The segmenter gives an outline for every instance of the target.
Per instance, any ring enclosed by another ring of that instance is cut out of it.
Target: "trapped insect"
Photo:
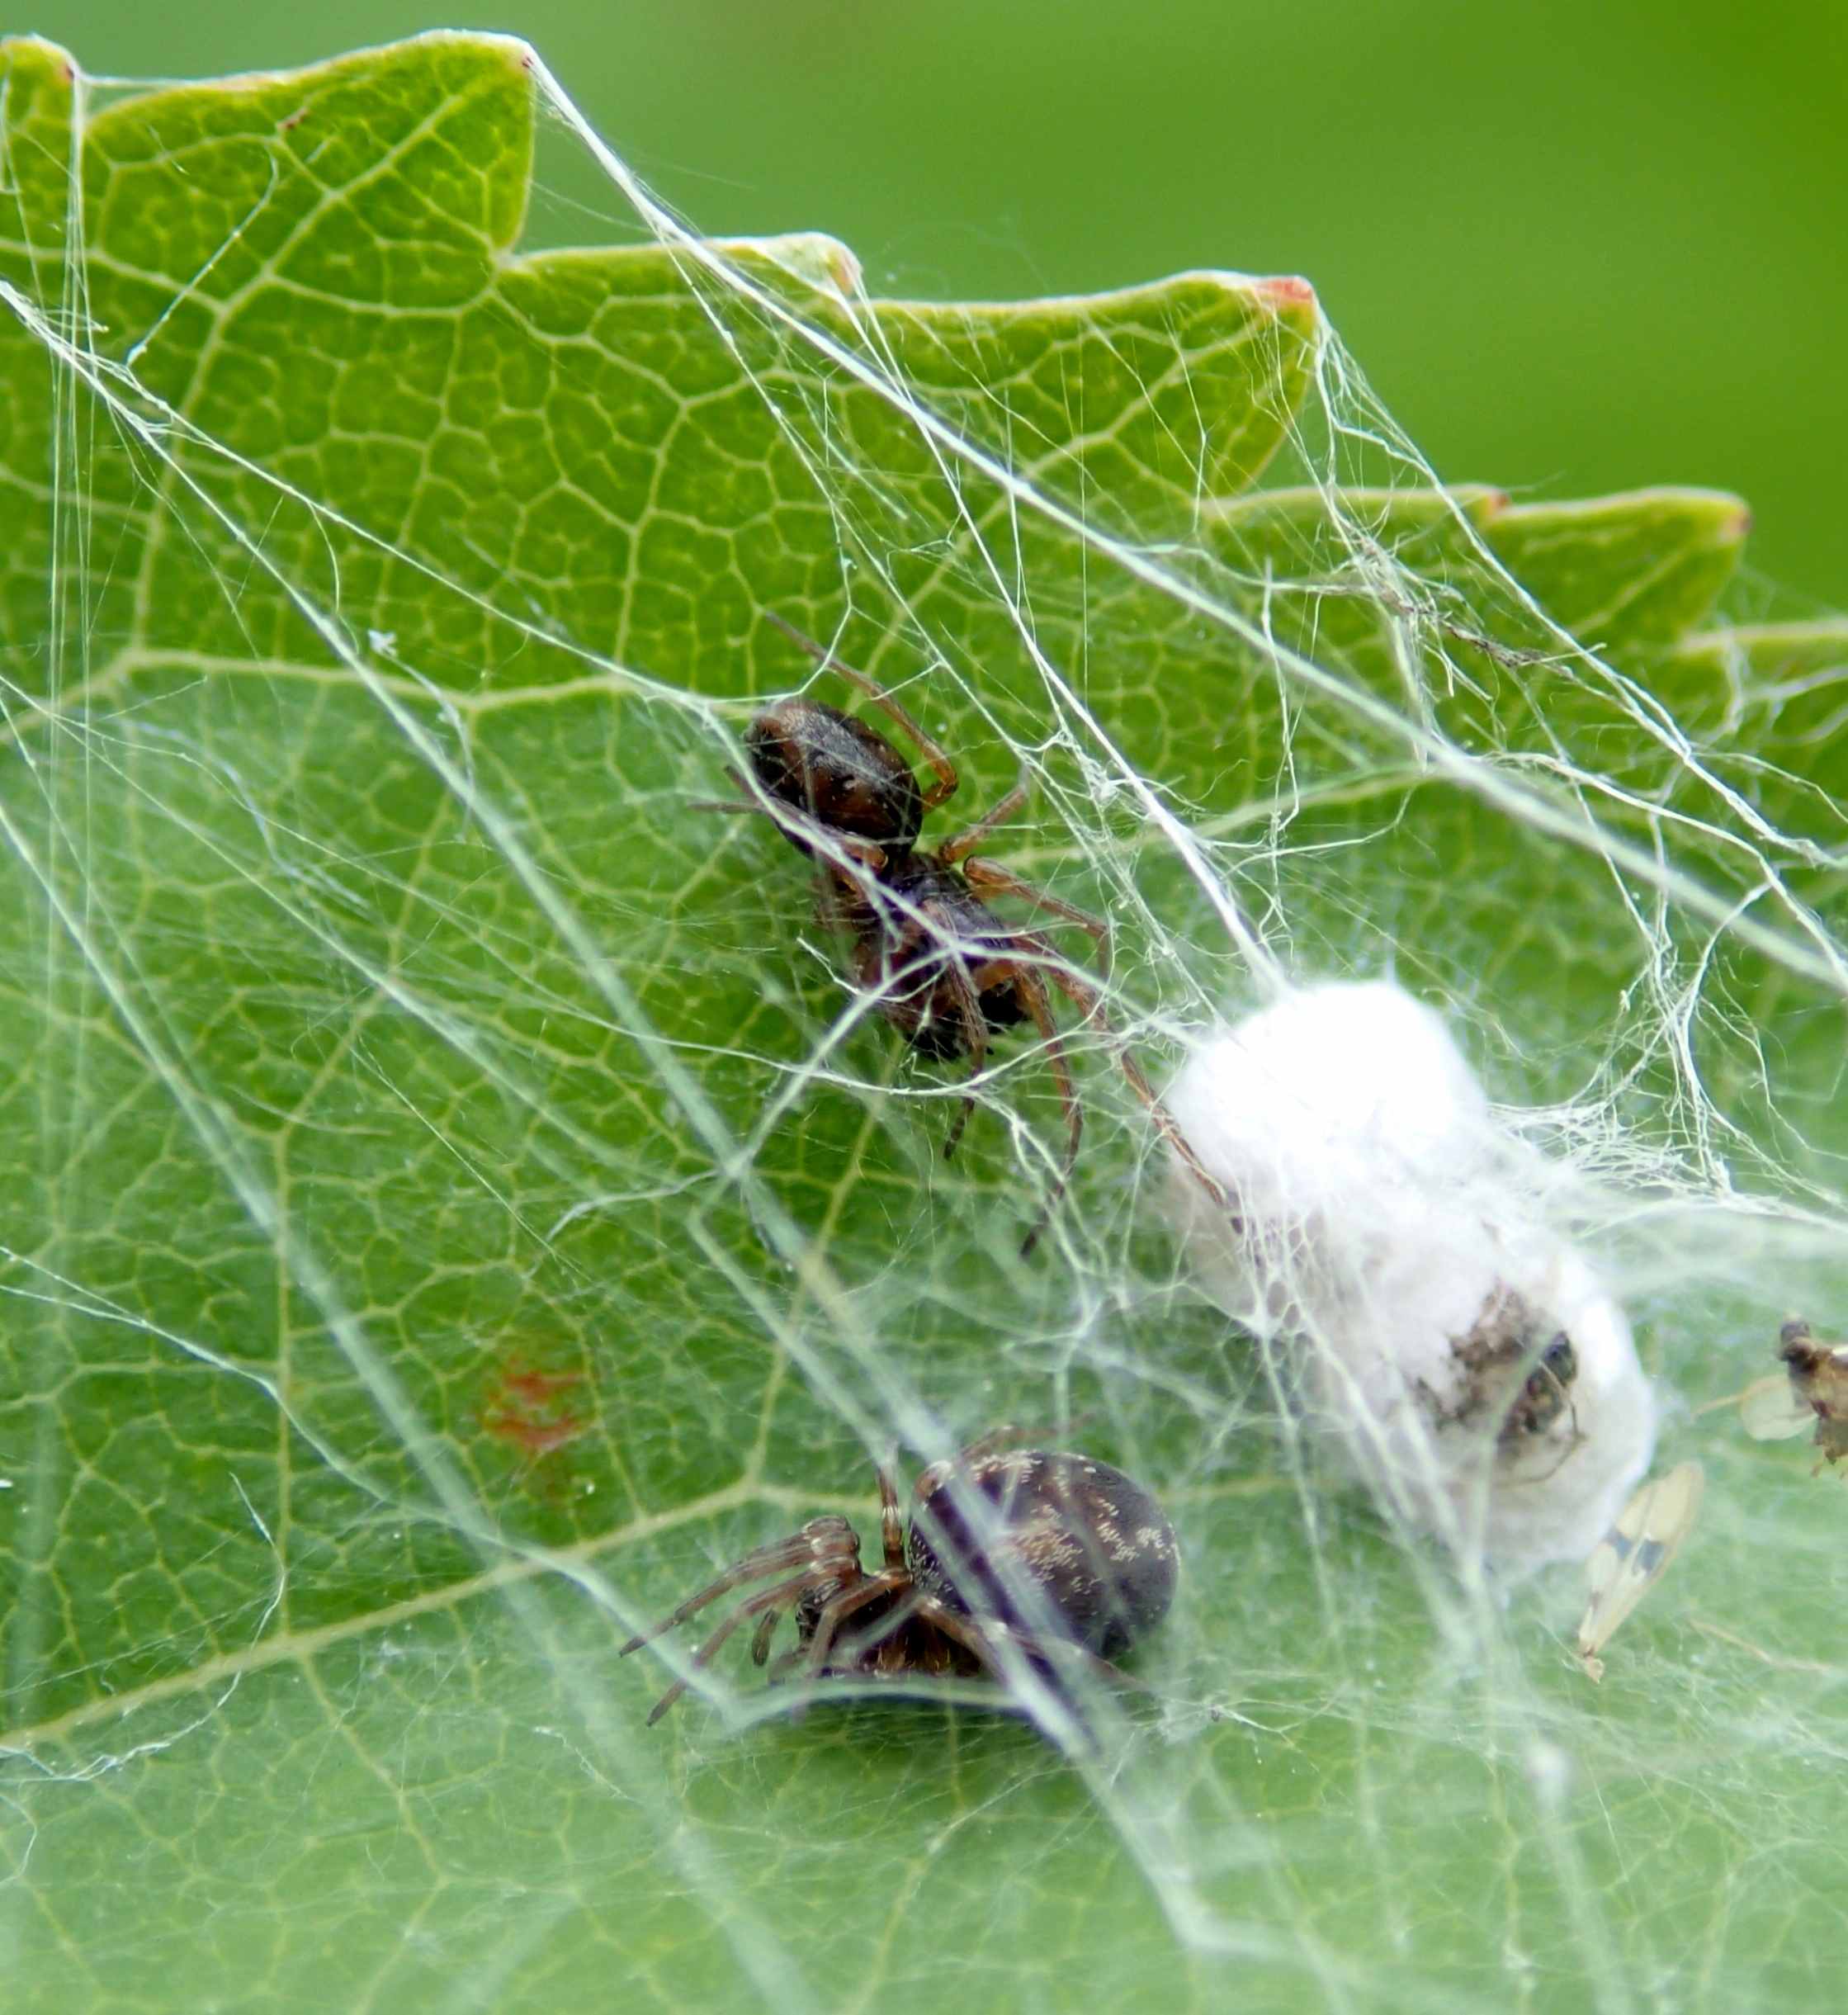
[[[773,1681],[797,1669],[806,1677],[985,1677],[1004,1684],[1004,1645],[1048,1675],[1072,1664],[1116,1683],[1137,1684],[1111,1663],[1161,1620],[1172,1600],[1179,1558],[1171,1525],[1150,1492],[1113,1467],[1078,1453],[997,1450],[1012,1431],[1001,1430],[921,1473],[915,1488],[909,1529],[891,1475],[879,1469],[883,1567],[871,1573],[861,1565],[859,1535],[842,1515],[817,1516],[790,1537],[754,1549],[621,1650],[626,1656],[745,1583],[776,1577],[773,1586],[740,1600],[692,1654],[691,1672],[704,1669],[741,1623],[757,1618],[750,1654],[763,1667],[782,1615],[794,1612],[797,1643],[770,1667]],[[688,1685],[692,1672],[671,1685],[647,1717],[651,1725],[670,1708]]]
[[[1191,1178],[1170,1185],[1172,1211],[1208,1291],[1245,1331],[1263,1342],[1291,1403],[1331,1451],[1407,1525],[1439,1535],[1459,1554],[1483,1554],[1505,1580],[1554,1561],[1583,1561],[1648,1467],[1656,1434],[1656,1402],[1622,1308],[1586,1252],[1549,1221],[1562,1173],[1500,1127],[1481,1084],[1441,1017],[1392,982],[1335,983],[1298,988],[1200,1043],[1165,1097],[1174,1122],[1237,1209],[1213,1209]]]
[[[1848,1456],[1848,1344],[1822,1342],[1814,1337],[1807,1322],[1791,1320],[1780,1330],[1778,1355],[1786,1368],[1785,1374],[1755,1383],[1738,1397],[1742,1422],[1752,1438],[1767,1440],[1792,1437],[1815,1421],[1814,1445],[1821,1451],[1814,1473]]]
[[[1586,1573],[1589,1598],[1577,1633],[1577,1651],[1586,1673],[1595,1682],[1601,1680],[1605,1669],[1600,1653],[1619,1627],[1666,1572],[1695,1521],[1704,1489],[1704,1473],[1699,1463],[1687,1462],[1638,1489],[1587,1561]]]
[[[933,849],[918,844],[924,819],[956,793],[960,779],[949,756],[884,688],[773,613],[771,622],[853,687],[916,744],[933,777],[921,788],[911,765],[886,737],[852,714],[808,697],[784,700],[759,715],[744,737],[756,792],[750,802],[715,806],[769,816],[793,845],[819,864],[821,921],[852,938],[852,981],[920,1054],[947,1062],[967,1056],[973,1077],[984,1068],[992,1035],[1030,1024],[1038,1034],[1066,1120],[1066,1147],[1052,1189],[1022,1245],[1029,1252],[1065,1191],[1079,1153],[1084,1115],[1047,990],[1055,989],[1081,1012],[1085,1024],[1111,1034],[1098,987],[1073,967],[1043,932],[1008,926],[984,898],[1010,896],[1092,938],[1100,979],[1108,979],[1112,940],[1105,921],[1038,889],[974,849],[1025,804],[1026,778],[971,825]],[[1139,1065],[1119,1043],[1116,1053],[1130,1086],[1199,1180],[1219,1194],[1169,1123]],[[943,1144],[946,1158],[952,1153],[975,1104],[967,1095]]]
[[[1577,1354],[1567,1334],[1558,1329],[1547,1336],[1544,1318],[1504,1284],[1493,1288],[1470,1330],[1451,1341],[1451,1356],[1462,1379],[1449,1406],[1427,1391],[1425,1396],[1435,1418],[1449,1426],[1493,1420],[1497,1448],[1504,1454],[1519,1454],[1531,1437],[1547,1437],[1562,1429],[1562,1460],[1578,1438],[1572,1389],[1578,1371]]]

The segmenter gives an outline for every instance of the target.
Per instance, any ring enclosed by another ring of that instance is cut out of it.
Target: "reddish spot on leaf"
[[[533,1408],[545,1408],[562,1395],[582,1386],[583,1374],[574,1371],[546,1371],[535,1368],[527,1368],[516,1358],[507,1366],[502,1379],[503,1395]]]
[[[588,1433],[592,1421],[584,1406],[585,1377],[580,1370],[548,1370],[514,1355],[503,1365],[480,1417],[484,1431],[518,1450],[536,1466]]]

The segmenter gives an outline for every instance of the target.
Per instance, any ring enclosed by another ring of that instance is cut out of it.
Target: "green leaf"
[[[1112,1015],[1158,1076],[1188,1028],[1255,997],[1232,907],[1302,974],[1396,970],[1449,1010],[1497,1098],[1557,1104],[1609,1194],[1600,1233],[1668,1388],[1706,1401],[1763,1369],[1784,1302],[1840,1259],[1839,631],[1706,630],[1746,529],[1736,500],[1670,490],[1568,506],[1439,489],[1347,382],[1304,284],[1201,273],[1096,299],[955,307],[873,301],[827,239],[707,245],[649,213],[632,248],[524,253],[536,120],[567,111],[521,44],[441,35],[301,72],[107,97],[43,42],[0,49],[0,1124],[17,1150],[0,1166],[0,1956],[11,2007],[781,2006],[1377,2007],[1786,2006],[1836,1959],[1835,1503],[1790,1449],[1753,1450],[1722,1415],[1678,1419],[1664,1450],[1709,1462],[1708,1525],[1590,1688],[1561,1651],[1570,1578],[1484,1615],[1354,1498],[1310,1488],[1244,1347],[1178,1274],[1149,1127],[1103,1038],[1065,1013],[1087,1127],[1074,1187],[1034,1261],[1019,1258],[1061,1150],[1056,1089],[1028,1045],[1001,1046],[955,1161],[938,1153],[962,1086],[848,1000],[801,861],[766,824],[711,811],[755,701],[814,675],[778,614],[891,685],[953,756],[971,815],[1028,772],[1032,796],[992,850],[1115,929]],[[1009,1419],[1077,1437],[1158,1490],[1183,1540],[1184,1596],[1137,1661],[1153,1689],[1066,1753],[1023,1716],[897,1697],[786,1713],[732,1640],[703,1696],[645,1727],[664,1667],[617,1645],[739,1551],[830,1509],[876,1528],[872,1457],[913,1463]]]

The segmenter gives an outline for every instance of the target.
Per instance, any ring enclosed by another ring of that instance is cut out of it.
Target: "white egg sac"
[[[1297,1407],[1400,1520],[1511,1576],[1590,1554],[1650,1463],[1657,1412],[1623,1311],[1582,1253],[1542,1219],[1543,1162],[1497,1132],[1482,1088],[1439,1017],[1392,983],[1330,983],[1294,992],[1198,1048],[1165,1095],[1168,1113],[1203,1166],[1233,1199],[1231,1213],[1217,1208],[1175,1156],[1169,1200],[1202,1278],[1225,1310],[1268,1347]]]

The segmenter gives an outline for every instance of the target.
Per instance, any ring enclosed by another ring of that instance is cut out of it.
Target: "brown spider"
[[[923,1472],[916,1484],[909,1530],[890,1474],[878,1471],[884,1562],[879,1573],[862,1568],[858,1534],[844,1516],[820,1516],[792,1536],[753,1549],[654,1627],[625,1643],[620,1656],[631,1653],[744,1583],[778,1575],[775,1585],[740,1601],[693,1653],[688,1673],[671,1684],[648,1715],[650,1726],[664,1715],[743,1621],[757,1617],[751,1658],[763,1667],[782,1615],[794,1610],[798,1643],[770,1669],[773,1681],[799,1666],[806,1677],[985,1677],[1005,1684],[1004,1644],[1052,1678],[1058,1663],[1075,1663],[1117,1684],[1138,1684],[1109,1661],[1159,1621],[1170,1604],[1179,1563],[1176,1541],[1166,1516],[1148,1492],[1117,1469],[1080,1454],[1000,1450],[1014,1431],[1003,1429]]]
[[[960,778],[949,757],[887,692],[773,613],[768,618],[817,660],[853,685],[918,745],[935,779],[924,789],[892,742],[862,721],[822,701],[798,697],[773,705],[754,721],[744,739],[756,788],[750,802],[716,806],[769,816],[800,852],[820,862],[821,920],[851,935],[853,982],[922,1054],[945,1062],[968,1055],[972,1078],[983,1070],[991,1035],[1031,1022],[1042,1041],[1067,1122],[1066,1149],[1052,1190],[1020,1248],[1029,1253],[1066,1188],[1081,1142],[1082,1110],[1047,993],[1050,984],[1081,1011],[1085,1024],[1111,1034],[1099,994],[1042,932],[1007,926],[982,898],[1008,896],[1090,934],[1101,978],[1108,978],[1111,943],[1107,923],[1034,887],[973,850],[1026,802],[1026,776],[982,817],[933,849],[917,844],[924,817],[955,794]],[[1116,1054],[1132,1088],[1193,1174],[1222,1206],[1227,1199],[1174,1127],[1137,1062],[1119,1043]],[[946,1159],[953,1151],[975,1104],[967,1094],[943,1142]]]

